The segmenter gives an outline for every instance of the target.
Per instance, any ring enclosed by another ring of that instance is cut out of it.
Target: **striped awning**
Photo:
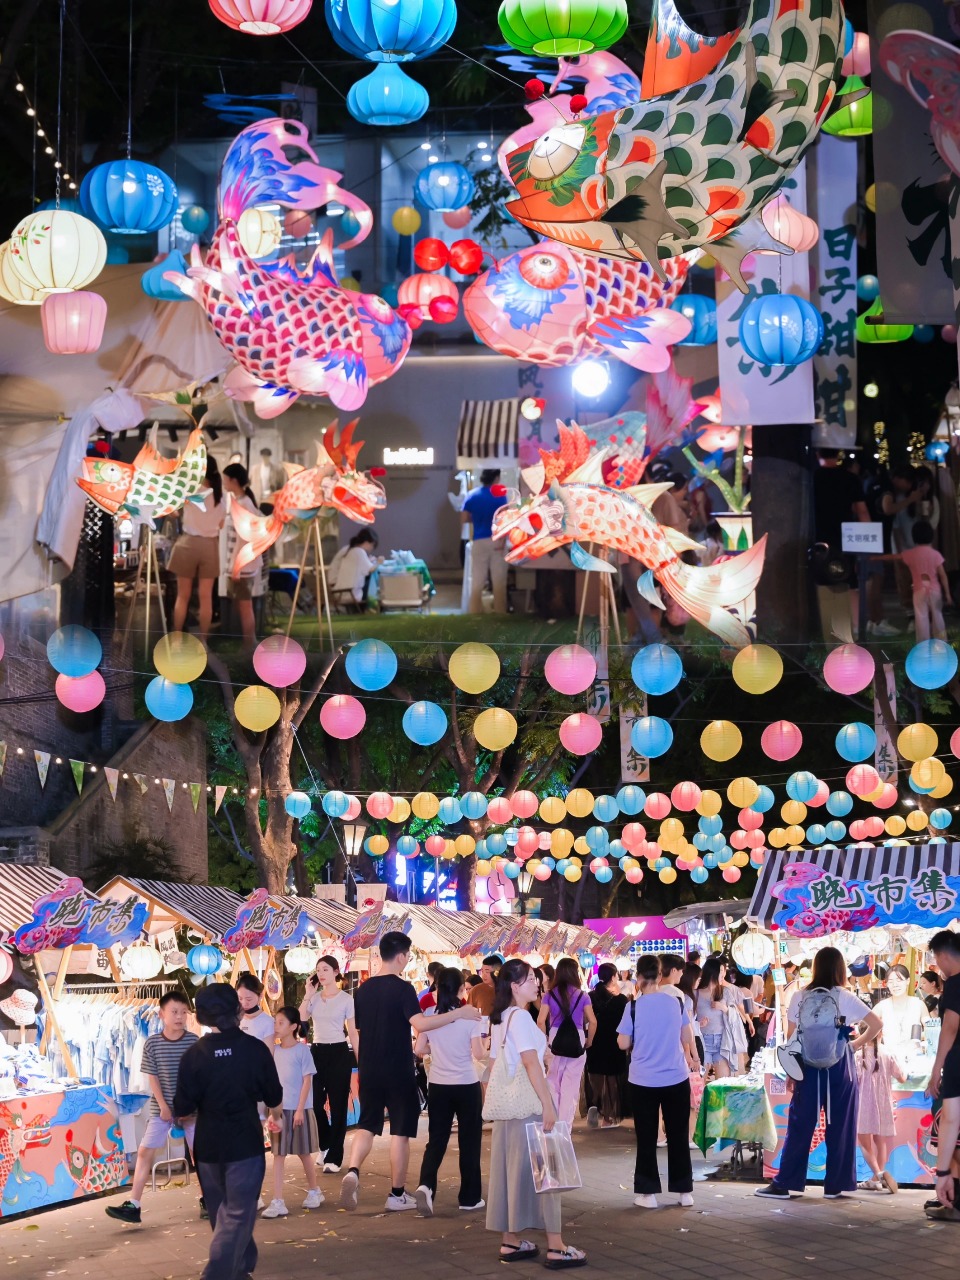
[[[151,906],[149,932],[151,936],[182,924],[190,925],[217,942],[224,934],[236,924],[237,910],[246,900],[234,891],[221,887],[115,877],[98,892],[98,897],[121,900],[134,894]]]
[[[0,933],[13,933],[34,920],[33,903],[51,892],[67,876],[56,868],[10,864],[0,864]]]
[[[519,399],[500,400],[468,400],[462,401],[457,444],[457,454],[460,458],[484,460],[491,459],[515,458],[518,454],[518,441]]]

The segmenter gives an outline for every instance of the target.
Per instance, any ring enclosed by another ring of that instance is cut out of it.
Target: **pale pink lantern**
[[[732,848],[740,850],[748,848],[748,833],[742,829],[737,829],[730,834],[729,843]]]
[[[899,800],[898,788],[893,784],[888,782],[883,785],[880,795],[873,800],[874,806],[879,809],[888,809],[894,806]]]
[[[659,844],[655,841],[645,840],[637,850],[638,855],[643,857],[650,862],[654,861],[660,857],[662,852]]]
[[[82,677],[70,677],[58,674],[55,684],[56,696],[63,706],[74,712],[83,713],[91,711],[101,704],[105,696],[105,682],[100,672],[96,670]]]
[[[740,827],[747,832],[756,830],[763,826],[764,815],[756,810],[749,808],[744,808],[739,811],[738,820]]]
[[[398,288],[398,307],[418,307],[424,319],[432,318],[431,305],[435,302],[446,302],[453,310],[454,316],[459,306],[460,296],[456,285],[443,274],[426,272],[416,274],[404,280]]]
[[[389,793],[381,792],[370,793],[366,803],[367,811],[372,818],[379,819],[386,819],[392,811],[394,806],[393,798]]]
[[[343,816],[343,821],[353,821],[361,814],[361,804],[358,798],[351,794],[348,798],[349,802],[348,807]]]
[[[502,825],[508,823],[514,816],[511,800],[501,795],[489,801],[487,813],[492,825]]]
[[[523,825],[518,832],[517,849],[526,855],[530,856],[539,849],[539,833],[533,828],[527,825]]]
[[[819,238],[819,228],[814,220],[791,205],[784,194],[780,193],[764,206],[761,216],[764,227],[774,239],[798,253],[807,252],[816,244]]]
[[[221,22],[235,30],[258,36],[274,35],[291,30],[304,20],[310,11],[313,0],[209,0],[211,11]]]
[[[585,713],[575,713],[565,718],[560,727],[559,732],[560,741],[564,748],[572,754],[580,756],[588,755],[600,746],[602,739],[602,726],[595,716]]]
[[[304,240],[310,235],[314,227],[313,219],[309,213],[303,210],[291,209],[284,216],[283,225],[286,233],[297,240]]]
[[[662,793],[653,792],[647,796],[644,811],[647,816],[654,820],[662,820],[669,815],[672,807],[669,797]]]
[[[302,646],[294,639],[280,635],[273,635],[258,643],[253,655],[253,665],[256,673],[263,683],[278,688],[288,687],[298,682],[305,672],[307,659]]]
[[[809,808],[818,808],[825,805],[829,797],[830,791],[826,782],[819,779],[817,790],[813,797],[806,802]]]
[[[349,739],[355,737],[364,727],[366,715],[363,705],[359,700],[351,695],[333,695],[324,702],[320,712],[320,725],[329,736],[339,739]]]
[[[846,776],[846,786],[848,791],[859,797],[867,796],[876,791],[881,784],[881,780],[878,773],[872,766],[865,764],[857,764],[850,769]]]
[[[460,230],[466,227],[470,222],[473,215],[468,205],[458,209],[445,211],[442,216],[444,224],[451,229]]]
[[[640,883],[643,879],[643,870],[638,866],[630,866],[624,871],[625,878],[629,883],[634,885]]]
[[[683,781],[673,787],[670,798],[673,807],[683,812],[692,812],[700,801],[702,794],[701,788],[691,781]]]
[[[533,871],[534,878],[538,881],[542,882],[548,880],[552,873],[551,868],[544,863],[540,863]]]
[[[755,829],[747,832],[746,847],[753,852],[765,848],[765,836],[763,830]]]
[[[551,849],[551,833],[548,831],[541,831],[538,835],[538,849],[547,852]]]
[[[96,352],[102,341],[108,305],[99,294],[87,291],[49,293],[43,300],[41,307],[41,317],[45,346],[53,354],[82,354]]]
[[[869,838],[876,838],[883,834],[885,828],[883,820],[878,815],[872,815],[865,820],[865,825],[866,833]]]
[[[757,867],[764,864],[767,850],[763,847],[751,850],[751,860]]]
[[[836,692],[849,696],[860,692],[873,680],[875,672],[874,660],[869,651],[854,643],[848,643],[839,646],[830,652],[824,664],[824,678],[829,687]]]
[[[871,73],[871,68],[869,34],[857,31],[854,35],[853,45],[842,61],[841,71],[844,76],[857,76],[863,78],[868,77]]]
[[[801,749],[803,741],[802,733],[796,724],[787,720],[781,720],[772,723],[765,728],[761,736],[761,748],[767,757],[779,763],[793,758]]]
[[[575,644],[567,644],[554,649],[548,656],[545,665],[544,671],[548,684],[556,691],[566,695],[573,695],[583,692],[592,686],[596,676],[597,666],[593,655],[583,647]]]
[[[623,827],[620,838],[625,847],[632,853],[636,852],[646,839],[646,828],[638,822],[630,822]]]
[[[535,794],[528,790],[521,790],[514,793],[509,802],[511,806],[513,816],[522,819],[530,818],[538,812],[539,802]]]

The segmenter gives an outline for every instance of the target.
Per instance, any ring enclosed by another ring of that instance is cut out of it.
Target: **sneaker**
[[[329,1162],[327,1162],[322,1165],[322,1172],[325,1174],[336,1174],[341,1171],[342,1165]]]
[[[416,1198],[408,1193],[404,1192],[401,1196],[395,1196],[391,1194],[386,1198],[385,1205],[386,1210],[397,1212],[416,1209],[418,1206],[418,1202]]]
[[[871,622],[867,622],[867,635],[885,638],[901,635],[900,630],[884,620],[875,623]]]
[[[591,1106],[588,1110],[586,1118],[588,1127],[595,1128],[599,1127],[599,1112],[597,1106]]]
[[[357,1209],[359,1194],[359,1178],[357,1174],[349,1171],[342,1180],[339,1201],[339,1207],[352,1212]]]
[[[782,1199],[790,1199],[790,1192],[785,1188],[778,1186],[774,1181],[765,1186],[757,1188],[754,1192],[755,1196]]]
[[[141,1208],[128,1200],[118,1205],[111,1205],[106,1207],[105,1212],[110,1217],[131,1224],[141,1224]]]
[[[681,1207],[693,1207],[694,1203],[693,1195],[690,1193],[682,1193],[678,1202]]]
[[[416,1205],[418,1212],[421,1217],[432,1217],[434,1212],[433,1207],[433,1193],[430,1188],[425,1185],[419,1185],[415,1193]]]
[[[325,1203],[325,1198],[322,1192],[318,1189],[314,1190],[309,1190],[301,1206],[305,1209],[316,1209]]]
[[[468,1205],[459,1205],[459,1210],[463,1212],[469,1212],[480,1211],[486,1208],[486,1203],[484,1199],[481,1199],[474,1204]]]
[[[288,1216],[288,1211],[287,1207],[282,1199],[273,1199],[270,1203],[268,1207],[264,1209],[261,1216],[266,1219],[274,1219]]]
[[[634,1195],[634,1205],[646,1209],[658,1209],[658,1202],[656,1196],[652,1194],[648,1195],[638,1195]]]
[[[201,1198],[198,1203],[199,1207],[199,1214],[200,1220],[209,1220],[209,1214],[203,1198]]]
[[[925,1208],[924,1212],[928,1219],[939,1221],[954,1222],[960,1222],[960,1212],[952,1206],[945,1206],[938,1203],[936,1207],[930,1208]]]

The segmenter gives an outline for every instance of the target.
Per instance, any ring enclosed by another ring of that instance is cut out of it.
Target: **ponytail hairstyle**
[[[462,970],[451,967],[441,967],[439,971],[434,978],[434,988],[436,996],[436,1014],[441,1015],[456,1010],[461,1006],[460,993],[464,984]]]
[[[307,1024],[303,1023],[300,1018],[298,1009],[293,1006],[283,1006],[277,1009],[277,1014],[281,1015],[293,1026],[295,1039],[301,1039],[305,1033]]]
[[[256,501],[255,496],[249,484],[249,475],[245,467],[239,463],[230,463],[223,469],[223,475],[230,478],[243,488],[245,496],[255,503]]]
[[[499,970],[495,986],[495,997],[490,1019],[492,1025],[500,1025],[503,1013],[514,1005],[513,985],[523,982],[531,971],[531,966],[519,958],[514,958],[504,963]]]
[[[220,505],[222,498],[222,478],[214,455],[208,452],[205,481],[206,485],[212,490],[215,506]]]

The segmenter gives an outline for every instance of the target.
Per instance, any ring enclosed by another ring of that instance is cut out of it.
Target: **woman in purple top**
[[[555,1102],[558,1119],[572,1126],[578,1104],[586,1060],[585,1053],[592,1041],[597,1024],[591,1001],[582,989],[580,967],[575,959],[566,956],[558,962],[552,987],[543,997],[538,1020],[539,1029],[548,1033],[551,1054],[546,1076]]]

